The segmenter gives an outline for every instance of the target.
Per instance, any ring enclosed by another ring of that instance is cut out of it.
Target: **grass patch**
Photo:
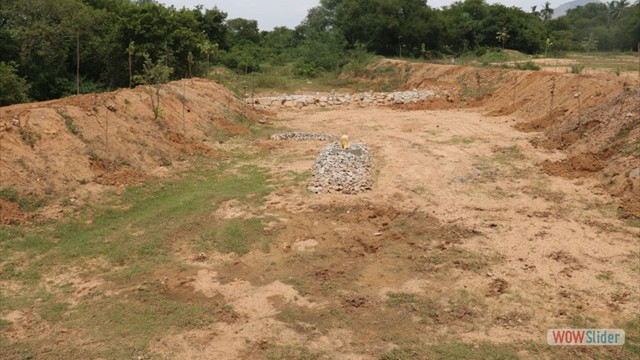
[[[255,218],[243,220],[234,219],[227,222],[219,228],[213,229],[201,234],[198,249],[200,251],[206,251],[214,249],[224,253],[228,253],[232,252],[239,255],[243,255],[249,252],[252,244],[258,241],[263,236],[263,229],[262,220]]]
[[[515,68],[515,69],[520,70],[531,70],[536,71],[541,69],[541,67],[531,61],[526,61],[528,62],[520,63],[516,63]]]
[[[474,143],[479,140],[478,138],[474,137],[454,136],[448,140],[441,143],[448,144],[456,145],[458,144],[465,145],[469,145]]]
[[[513,145],[508,147],[501,147],[497,146],[492,148],[493,155],[492,159],[498,162],[504,164],[510,163],[515,160],[522,160],[526,159],[521,149],[518,145]]]
[[[83,328],[87,338],[102,339],[110,339],[97,351],[101,357],[112,358],[130,358],[131,354],[147,347],[150,340],[159,335],[168,331],[182,331],[206,326],[216,321],[216,313],[221,306],[211,302],[207,304],[201,304],[171,299],[159,292],[152,290],[139,289],[129,293],[126,300],[102,297],[90,303],[85,303],[74,309],[68,320],[63,321],[67,327]]]
[[[429,359],[452,360],[462,359],[471,360],[511,360],[519,359],[519,356],[513,351],[509,345],[496,345],[488,343],[481,343],[476,345],[461,343],[445,343],[427,346],[401,346],[383,355],[380,360],[398,360]]]
[[[640,218],[634,218],[626,220],[626,222],[627,226],[631,227],[640,228]]]
[[[584,71],[585,67],[585,65],[580,63],[574,63],[576,64],[571,64],[570,68],[570,72],[573,74],[580,74]]]
[[[317,360],[327,358],[320,352],[316,352],[312,351],[307,348],[299,346],[285,345],[287,346],[279,345],[273,345],[267,350],[266,355],[266,359],[271,360]]]
[[[392,292],[387,294],[388,297],[387,301],[387,305],[392,308],[397,308],[401,307],[408,311],[416,313],[420,318],[422,323],[433,323],[434,319],[436,319],[441,309],[438,303],[431,299],[420,297],[418,295],[410,293],[394,293]]]
[[[82,134],[76,126],[75,126],[73,118],[63,109],[61,108],[57,110],[58,114],[64,119],[66,127],[70,133],[76,136],[80,139],[84,141],[85,140]]]
[[[461,101],[474,101],[479,100],[485,96],[494,92],[495,88],[488,83],[487,84],[487,79],[483,78],[479,70],[474,73],[472,79],[470,74],[466,74],[460,77],[457,81],[460,83],[461,87],[459,94]]]
[[[478,272],[500,259],[496,256],[488,256],[482,253],[459,248],[451,248],[446,250],[440,249],[432,249],[421,258],[417,260],[416,270],[421,272],[436,273],[440,272],[445,273],[454,268],[474,272]]]
[[[69,304],[64,302],[60,303],[54,303],[47,306],[40,312],[41,317],[46,320],[52,322],[56,322],[61,320],[63,315],[69,308]]]
[[[482,343],[477,346],[473,346],[469,344],[457,343],[453,343],[449,344],[442,344],[434,345],[430,347],[431,352],[436,355],[436,357],[443,360],[448,359],[466,359],[470,360],[479,359],[512,360],[519,359],[518,355],[510,350],[508,346],[502,346],[485,343]]]
[[[35,211],[40,208],[46,204],[46,200],[39,197],[37,195],[31,194],[20,195],[14,188],[10,187],[6,188],[0,188],[0,198],[5,200],[11,202],[17,203],[20,207],[22,211],[29,212]]]
[[[186,172],[171,181],[153,180],[140,187],[127,189],[121,194],[106,194],[101,205],[86,207],[84,212],[71,219],[50,222],[40,226],[16,226],[0,228],[0,279],[19,285],[19,290],[0,298],[5,310],[35,311],[45,321],[59,324],[64,329],[83,329],[83,341],[65,340],[64,347],[53,346],[52,353],[61,358],[73,358],[81,352],[85,358],[127,358],[144,351],[152,339],[177,331],[203,327],[215,322],[221,302],[173,292],[157,280],[157,271],[184,271],[189,269],[172,256],[177,242],[200,234],[215,208],[225,201],[235,199],[247,206],[259,206],[273,189],[265,169],[254,166],[235,167],[217,163],[195,166],[198,170]],[[229,220],[216,225],[212,246],[245,254],[256,240],[263,239],[261,219]],[[75,302],[67,299],[76,294],[71,284],[56,285],[45,291],[41,280],[71,269],[84,277],[108,280],[115,293],[108,296],[99,291],[91,291]],[[38,357],[45,342],[58,344],[58,333],[44,339],[34,338],[19,344],[0,346],[0,354],[15,354]],[[4,189],[1,196],[16,200],[17,195],[14,191]],[[87,340],[102,343],[99,347],[83,347]],[[268,243],[263,243],[263,248],[268,248]]]
[[[41,138],[40,134],[25,128],[20,128],[19,131],[20,136],[23,142],[33,148],[37,141],[41,139]]]
[[[123,272],[133,270],[144,272],[159,265],[171,263],[169,252],[176,237],[183,232],[184,225],[209,214],[220,203],[232,199],[255,205],[259,204],[271,190],[265,169],[249,166],[240,168],[233,175],[222,175],[223,168],[189,173],[181,180],[165,183],[155,181],[138,188],[127,188],[122,197],[102,208],[93,208],[88,212],[96,214],[88,223],[86,218],[52,223],[48,226],[23,231],[3,231],[2,235],[5,240],[0,245],[3,254],[0,259],[7,262],[1,276],[13,278],[29,278],[47,268],[72,263],[81,264],[92,259],[104,259],[117,266],[132,267]],[[231,222],[217,232],[221,246],[232,251],[244,252],[249,241],[261,226],[260,220],[251,220],[244,223]],[[25,254],[29,260],[25,261],[19,266],[11,266],[10,256],[17,252]]]
[[[436,324],[441,324],[468,320],[477,316],[485,307],[483,300],[478,296],[463,289],[462,290],[449,292],[448,295],[440,299],[429,298],[417,294],[407,293],[388,293],[387,305],[391,308],[396,308],[413,313],[420,317],[422,323],[431,325]]]
[[[605,272],[601,272],[597,275],[596,276],[597,279],[603,281],[612,281],[614,277],[613,278],[613,273],[610,271],[603,271]]]

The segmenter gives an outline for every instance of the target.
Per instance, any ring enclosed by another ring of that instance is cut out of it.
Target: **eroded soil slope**
[[[177,165],[189,155],[220,156],[219,142],[232,135],[248,133],[252,115],[246,114],[238,98],[226,88],[212,81],[191,78],[161,86],[159,116],[155,121],[149,93],[142,86],[132,90],[124,89],[112,93],[83,95],[53,101],[4,107],[0,108],[0,189],[8,189],[16,193],[14,197],[39,201],[81,197],[83,192],[94,190],[102,185],[137,184],[150,177],[163,174],[170,165]],[[8,204],[0,203],[3,219],[0,223],[14,222],[19,218],[12,214]]]
[[[579,75],[562,72],[536,71],[517,71],[505,69],[473,69],[456,66],[425,64],[413,64],[385,59],[371,70],[379,81],[397,81],[404,89],[421,88],[438,88],[447,95],[422,104],[400,106],[406,109],[436,109],[460,107],[475,108],[489,116],[513,115],[517,118],[516,129],[527,132],[540,132],[531,142],[545,149],[559,149],[566,152],[567,158],[543,163],[543,167],[549,174],[570,178],[596,178],[602,187],[615,196],[620,198],[622,216],[633,215],[640,218],[640,176],[635,175],[634,170],[640,169],[640,78],[634,73],[617,76],[609,74],[589,75]]]

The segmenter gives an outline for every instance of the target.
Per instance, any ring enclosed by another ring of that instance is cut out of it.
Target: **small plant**
[[[23,211],[33,211],[41,207],[45,204],[45,200],[42,199],[32,194],[25,194],[20,196],[15,189],[14,190],[12,187],[0,189],[0,199],[6,200],[10,202],[17,203]]]
[[[24,128],[20,128],[19,133],[22,140],[28,145],[32,148],[34,148],[34,146],[38,140],[42,137],[38,134],[34,132]]]
[[[66,111],[62,109],[58,109],[57,111],[60,116],[62,116],[65,121],[65,124],[70,133],[71,133],[81,139],[84,140],[82,135],[75,125],[73,119]]]
[[[576,63],[571,65],[571,73],[574,74],[581,74],[585,68],[585,65],[580,63]]]
[[[550,115],[553,109],[555,93],[556,83],[556,79],[554,75],[551,80],[550,91],[550,104],[549,113]]]
[[[540,66],[531,61],[528,61],[524,63],[517,63],[515,67],[518,70],[540,70]]]
[[[153,120],[157,120],[163,116],[160,107],[160,95],[161,85],[168,82],[173,71],[173,68],[164,65],[162,61],[153,62],[148,54],[144,54],[145,60],[143,67],[143,74],[134,76],[135,81],[143,85],[145,85],[144,90],[148,94],[154,116]]]
[[[130,105],[131,103],[126,97],[124,100],[124,104],[126,105]]]
[[[598,280],[605,281],[611,281],[613,278],[613,273],[610,271],[602,271],[604,272],[600,272],[596,277]]]

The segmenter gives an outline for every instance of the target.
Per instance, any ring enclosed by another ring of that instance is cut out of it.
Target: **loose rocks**
[[[321,134],[301,132],[287,132],[285,133],[281,133],[275,134],[271,136],[271,140],[278,140],[301,141],[307,141],[311,140],[322,141],[330,141],[335,140],[339,137],[335,135]]]
[[[277,97],[246,98],[246,102],[256,107],[261,108],[275,107],[288,108],[321,107],[320,108],[339,106],[355,105],[364,106],[372,106],[400,104],[414,104],[419,102],[423,102],[429,98],[438,98],[442,95],[433,90],[419,90],[415,89],[411,91],[383,92],[368,92],[351,94],[331,93],[317,93],[314,95],[284,95]]]
[[[349,149],[343,150],[338,142],[334,142],[325,146],[317,157],[313,171],[314,179],[312,184],[307,188],[311,191],[316,193],[327,192],[338,192],[346,194],[355,194],[371,189],[370,168],[371,168],[370,149],[366,144],[354,143],[350,145]]]

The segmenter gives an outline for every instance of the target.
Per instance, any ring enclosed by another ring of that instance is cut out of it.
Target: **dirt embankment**
[[[428,64],[412,64],[391,60],[385,60],[375,66],[383,68],[392,64],[397,65],[404,80],[403,89],[439,88],[446,96],[421,104],[399,106],[404,109],[426,109],[460,107],[478,107],[489,116],[514,115],[518,120],[515,126],[518,130],[528,132],[540,132],[540,136],[532,141],[535,146],[551,150],[561,150],[566,152],[566,159],[554,162],[547,161],[541,165],[548,174],[570,178],[593,177],[599,180],[603,188],[613,195],[620,198],[624,216],[634,215],[640,218],[640,177],[637,173],[640,166],[640,80],[637,76],[581,75],[543,71],[521,71],[506,69],[480,69],[455,66]]]
[[[81,95],[53,101],[17,105],[0,108],[0,190],[7,189],[21,197],[26,196],[38,199],[67,197],[73,199],[75,191],[85,186],[135,184],[188,155],[199,154],[210,156],[221,156],[217,149],[218,141],[228,136],[249,132],[248,123],[239,120],[243,114],[243,105],[232,92],[215,82],[201,79],[190,79],[173,82],[162,86],[160,92],[159,118],[154,120],[148,88],[123,89],[110,93]],[[13,223],[23,218],[12,203],[5,201],[0,204],[0,218]]]

